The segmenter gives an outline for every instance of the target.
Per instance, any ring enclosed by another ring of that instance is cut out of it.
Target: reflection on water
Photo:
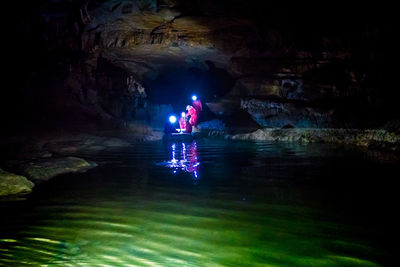
[[[196,141],[191,142],[193,143],[188,144],[181,142],[169,144],[167,146],[171,155],[170,160],[159,163],[157,165],[168,167],[166,168],[171,168],[172,173],[176,174],[177,172],[181,171],[185,172],[192,173],[194,181],[197,181],[199,178],[199,167],[200,163],[198,159],[197,148]]]
[[[396,226],[393,219],[398,198],[393,183],[396,177],[397,164],[372,163],[356,152],[337,150],[319,145],[311,146],[220,142],[201,140],[188,145],[177,144],[166,148],[161,144],[141,144],[128,151],[119,151],[109,154],[85,156],[104,164],[86,173],[60,176],[37,187],[27,201],[15,202],[0,202],[0,266],[255,266],[393,266]],[[201,172],[201,178],[193,184],[194,170]]]

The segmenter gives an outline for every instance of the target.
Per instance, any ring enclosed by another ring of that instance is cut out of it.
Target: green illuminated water
[[[236,143],[203,140],[193,144],[171,146],[158,143],[137,145],[134,149],[86,156],[101,163],[99,167],[82,174],[60,176],[40,186],[24,201],[0,203],[1,220],[0,227],[0,265],[7,266],[254,266],[390,266],[394,263],[395,205],[397,198],[394,184],[398,163],[383,162],[360,152],[317,145],[304,146],[261,143]]]

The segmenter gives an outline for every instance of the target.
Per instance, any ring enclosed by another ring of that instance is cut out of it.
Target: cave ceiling
[[[246,47],[246,44],[257,39],[257,33],[251,21],[247,19],[235,17],[218,17],[187,15],[181,11],[172,3],[157,8],[144,1],[107,1],[90,11],[90,21],[85,25],[82,37],[82,48],[94,54],[100,54],[111,62],[140,77],[154,75],[159,70],[169,66],[188,68],[194,67],[202,69],[207,68],[205,61],[212,61],[215,65],[229,69],[230,60],[235,57],[251,53]]]

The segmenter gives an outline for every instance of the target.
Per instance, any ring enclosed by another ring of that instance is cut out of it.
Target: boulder
[[[34,187],[34,184],[26,178],[12,173],[7,172],[1,169],[0,170],[0,196],[14,195],[18,195],[27,194],[31,192],[33,187]]]
[[[82,172],[86,171],[91,168],[97,166],[95,163],[89,162],[83,159],[75,157],[61,157],[63,158],[58,158],[42,159],[18,164],[17,168],[19,169],[22,174],[28,177],[34,181],[45,181],[58,175],[67,173]]]

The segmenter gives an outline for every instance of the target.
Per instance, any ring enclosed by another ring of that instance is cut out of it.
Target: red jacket
[[[197,118],[198,120],[197,110],[193,107],[192,107],[188,110],[188,114],[190,115],[189,123],[194,126],[197,126]]]
[[[202,104],[200,100],[195,100],[194,102],[193,100],[192,106],[196,109],[197,113],[198,117],[199,116],[201,111],[202,111]]]

